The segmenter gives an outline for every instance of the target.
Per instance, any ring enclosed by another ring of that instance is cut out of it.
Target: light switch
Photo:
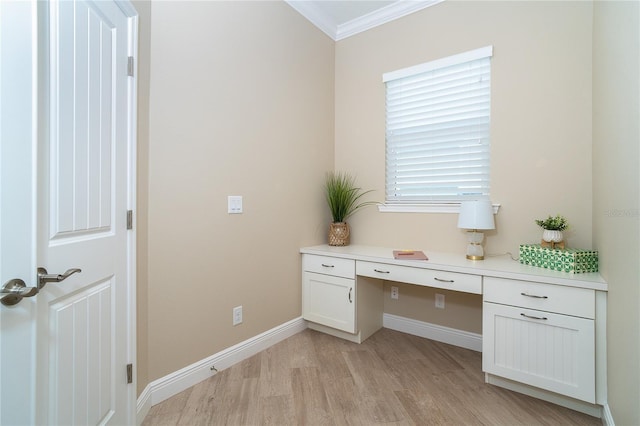
[[[239,214],[243,212],[243,201],[242,196],[228,196],[228,213],[233,214]]]

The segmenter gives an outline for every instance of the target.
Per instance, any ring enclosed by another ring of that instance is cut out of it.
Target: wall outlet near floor
[[[392,286],[391,289],[391,299],[395,299],[397,300],[399,296],[399,288],[396,286]]]
[[[238,306],[234,308],[233,309],[233,326],[240,325],[243,321],[243,308],[242,306]]]
[[[445,307],[445,296],[442,294],[435,293],[435,307],[440,309],[444,309]]]

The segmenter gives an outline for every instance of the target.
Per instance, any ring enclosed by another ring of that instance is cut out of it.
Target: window
[[[492,46],[483,48],[404,69],[384,74],[383,79],[386,85],[386,205],[396,205],[440,203],[458,203],[465,199],[489,198],[490,112],[490,59],[492,55]]]

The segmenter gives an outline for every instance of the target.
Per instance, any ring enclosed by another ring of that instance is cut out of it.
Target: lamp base
[[[466,257],[469,260],[484,260],[484,256],[482,255],[471,255],[467,254]]]
[[[485,235],[481,232],[477,232],[477,230],[468,231],[468,244],[466,252],[466,258],[470,260],[484,260],[484,251],[482,246],[482,242]]]

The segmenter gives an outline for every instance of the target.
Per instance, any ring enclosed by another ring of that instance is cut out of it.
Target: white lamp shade
[[[460,206],[460,210],[458,224],[458,228],[467,229],[484,230],[495,229],[495,224],[494,219],[493,208],[490,200],[473,200],[471,201],[463,201]]]

